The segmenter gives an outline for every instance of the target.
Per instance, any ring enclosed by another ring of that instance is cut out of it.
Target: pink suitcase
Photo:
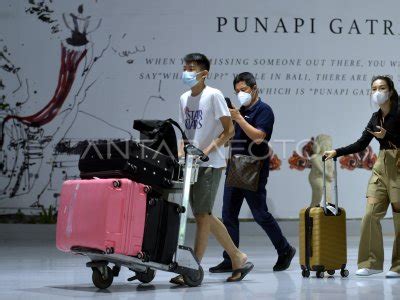
[[[56,241],[57,248],[62,251],[69,252],[72,247],[79,247],[97,249],[110,253],[121,254],[135,256],[141,251],[146,213],[146,186],[127,179],[92,179],[90,180],[69,180],[63,183],[61,191],[61,202],[59,208],[58,215]]]

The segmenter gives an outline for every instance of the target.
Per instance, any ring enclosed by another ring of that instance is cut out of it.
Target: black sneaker
[[[212,273],[230,273],[232,272],[232,268],[231,264],[224,261],[222,262],[216,266],[209,268],[209,272]]]
[[[290,246],[290,248],[286,253],[279,256],[277,262],[273,268],[273,271],[283,271],[289,268],[291,262],[296,253],[296,249],[294,247]]]

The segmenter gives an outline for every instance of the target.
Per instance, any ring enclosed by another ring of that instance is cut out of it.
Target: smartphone
[[[230,99],[231,98],[225,97],[225,100],[227,104],[228,108],[233,109],[233,106]]]
[[[374,128],[373,129],[366,127],[365,126],[365,130],[375,132],[379,131],[379,129],[374,126]]]

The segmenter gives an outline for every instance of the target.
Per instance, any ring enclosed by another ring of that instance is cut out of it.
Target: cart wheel
[[[333,276],[335,274],[335,270],[328,270],[327,273],[331,276]]]
[[[155,277],[156,272],[154,270],[150,269],[148,269],[147,272],[135,272],[136,274],[136,278],[142,283],[150,283]]]
[[[204,277],[204,272],[202,267],[200,266],[199,265],[199,269],[196,274],[194,278],[188,275],[183,275],[184,283],[190,287],[196,287],[200,285],[201,285],[202,282]]]
[[[344,278],[349,276],[349,271],[345,269],[342,269],[340,275],[341,273],[342,278],[343,276]]]
[[[114,276],[113,277],[113,272],[110,267],[107,267],[104,276],[101,274],[100,270],[96,268],[93,270],[92,277],[93,284],[98,288],[101,289],[107,289],[112,284]]]
[[[306,278],[308,278],[310,275],[310,271],[308,270],[302,270],[302,276]]]
[[[317,270],[316,275],[317,278],[322,278],[320,279],[324,278],[324,272],[318,271]]]

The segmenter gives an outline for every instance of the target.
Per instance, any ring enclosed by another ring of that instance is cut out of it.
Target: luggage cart
[[[74,254],[86,255],[91,261],[85,265],[92,269],[92,280],[94,285],[100,289],[105,289],[112,285],[113,279],[119,275],[121,267],[126,267],[135,272],[135,276],[128,279],[128,281],[138,280],[143,283],[150,283],[154,278],[157,270],[165,271],[182,275],[185,283],[190,287],[195,287],[201,285],[204,275],[203,270],[192,249],[184,245],[185,241],[187,217],[187,210],[191,185],[197,181],[199,161],[207,161],[208,157],[203,152],[192,145],[189,144],[185,146],[185,159],[181,166],[183,169],[183,176],[178,181],[174,181],[171,189],[168,191],[170,196],[167,201],[173,202],[179,204],[180,222],[178,241],[178,245],[172,261],[168,265],[150,261],[148,257],[145,253],[139,253],[136,257],[112,253],[112,251],[104,251],[79,247],[72,247],[71,250]],[[115,265],[110,268],[110,264]]]

